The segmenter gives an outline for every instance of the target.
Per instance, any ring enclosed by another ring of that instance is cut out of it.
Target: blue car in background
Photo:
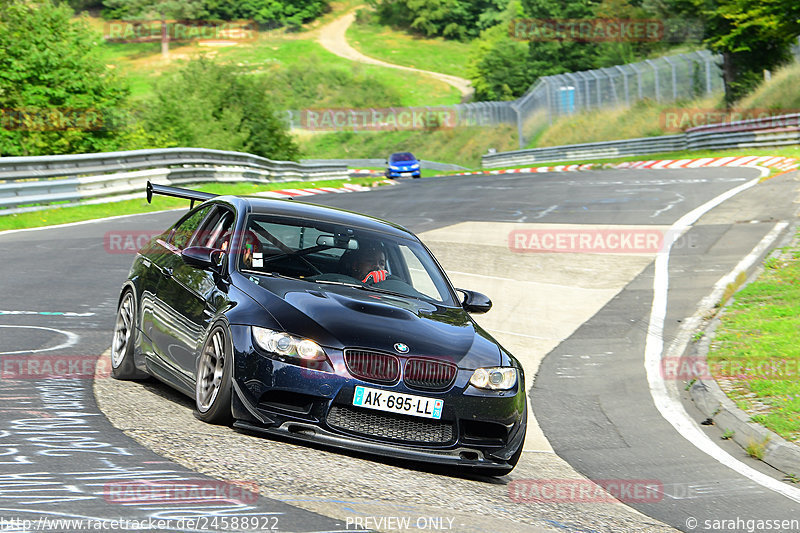
[[[412,153],[408,152],[400,152],[391,154],[387,160],[387,168],[385,174],[388,178],[406,177],[420,178],[421,174],[420,167],[420,163]]]

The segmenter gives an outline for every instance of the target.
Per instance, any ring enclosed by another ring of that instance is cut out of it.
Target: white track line
[[[800,502],[800,489],[791,487],[748,466],[721,449],[705,434],[684,409],[676,394],[670,394],[660,370],[663,347],[663,332],[667,308],[667,297],[669,282],[669,255],[674,241],[705,213],[741,192],[754,186],[770,171],[765,168],[759,168],[761,176],[720,195],[683,216],[672,225],[668,234],[671,239],[665,252],[656,257],[653,287],[654,292],[645,348],[645,365],[652,398],[661,415],[683,436],[700,450],[724,465],[768,489],[772,490],[796,502]]]
[[[38,353],[57,350],[66,348],[76,345],[80,337],[76,334],[71,332],[48,327],[19,325],[0,325],[0,328],[9,328],[34,329],[52,331],[63,335],[67,337],[67,340],[61,344],[53,347],[40,349],[14,351],[8,352],[0,352],[0,355],[13,355],[27,353]]]

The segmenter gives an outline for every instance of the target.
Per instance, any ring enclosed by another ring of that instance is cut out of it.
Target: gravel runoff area
[[[228,427],[208,425],[194,418],[192,400],[155,380],[137,382],[121,381],[98,375],[93,386],[98,407],[115,427],[158,454],[197,472],[222,480],[245,480],[257,483],[263,496],[278,500],[346,522],[348,518],[370,516],[374,517],[409,516],[413,525],[419,517],[443,517],[445,526],[453,519],[451,531],[462,533],[482,532],[519,533],[546,531],[650,532],[677,531],[618,503],[516,503],[509,496],[509,483],[513,480],[579,480],[584,479],[554,453],[526,452],[511,475],[496,479],[460,477],[395,461],[362,458],[355,454],[340,453],[321,448],[242,433]],[[106,351],[98,367],[110,368]],[[382,529],[387,533],[397,530]]]

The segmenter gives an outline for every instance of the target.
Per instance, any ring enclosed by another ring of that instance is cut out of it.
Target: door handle
[[[173,276],[173,269],[169,268],[164,268],[163,271],[164,276],[169,279],[170,278]]]

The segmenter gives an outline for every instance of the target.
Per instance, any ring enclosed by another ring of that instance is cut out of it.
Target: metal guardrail
[[[792,114],[726,123],[706,125],[688,129],[685,134],[687,139],[687,149],[693,150],[706,149],[744,148],[764,146],[778,146],[800,144],[800,114]]]
[[[0,215],[20,211],[14,207],[30,204],[47,204],[57,202],[70,202],[143,191],[148,180],[165,185],[175,185],[208,181],[234,182],[239,181],[264,182],[288,181],[294,179],[342,179],[348,177],[347,165],[342,163],[301,163],[272,160],[246,153],[194,148],[165,149],[52,156],[0,158],[0,209]]]
[[[800,114],[780,116],[701,126],[692,128],[681,134],[654,137],[579,144],[495,153],[482,155],[482,168],[494,168],[544,162],[602,159],[624,156],[632,156],[685,150],[726,149],[779,146],[800,144]]]
[[[601,159],[632,155],[674,151],[686,149],[686,137],[682,134],[668,136],[588,143],[503,152],[482,155],[482,167],[487,168],[497,168],[522,164],[528,164],[544,162]]]
[[[348,165],[350,167],[385,167],[387,163],[385,158],[371,158],[367,159],[307,159],[301,160],[301,163],[316,164],[335,164],[339,163]],[[467,170],[466,168],[458,165],[438,162],[425,160],[420,160],[421,168],[440,171],[460,171]]]

